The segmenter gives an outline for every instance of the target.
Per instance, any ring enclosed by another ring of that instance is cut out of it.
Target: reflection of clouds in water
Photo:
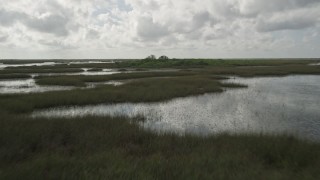
[[[37,63],[21,64],[6,64],[0,63],[0,69],[3,69],[9,67],[23,67],[38,66],[53,66],[58,64],[62,64],[63,63],[49,62],[40,62],[42,63]]]
[[[40,86],[36,84],[34,79],[24,79],[22,80],[1,80],[0,83],[0,94],[6,94],[25,93],[42,92],[51,91],[70,90],[74,88],[72,87],[52,86]]]
[[[51,109],[34,113],[34,116],[59,117],[72,117],[89,115],[114,116],[122,115],[132,117],[143,115],[147,121],[142,125],[146,128],[159,132],[174,132],[179,134],[190,133],[202,135],[225,132],[234,133],[248,133],[252,132],[261,133],[287,133],[299,135],[310,138],[320,139],[320,124],[319,120],[320,114],[318,110],[320,107],[320,76],[291,76],[280,78],[239,78],[226,81],[248,84],[250,88],[228,90],[224,93],[210,94],[192,97],[182,98],[178,98],[170,101],[159,103],[123,103],[111,105],[105,105]]]

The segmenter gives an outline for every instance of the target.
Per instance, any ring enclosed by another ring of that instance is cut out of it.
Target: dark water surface
[[[250,88],[238,89],[229,89],[222,93],[216,93],[190,97],[174,99],[166,102],[156,103],[124,103],[108,105],[102,105],[74,107],[62,107],[39,111],[33,113],[32,117],[76,117],[89,115],[108,116],[122,116],[133,117],[142,115],[146,118],[145,122],[140,125],[146,128],[161,133],[167,132],[181,134],[186,134],[206,135],[222,133],[255,133],[278,134],[288,134],[312,140],[320,141],[320,76],[306,76],[271,77],[259,78],[234,78],[226,81],[247,84]]]

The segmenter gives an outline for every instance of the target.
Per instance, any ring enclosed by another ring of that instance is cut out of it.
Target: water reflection
[[[41,62],[39,63],[35,63],[19,64],[6,64],[0,63],[0,69],[3,69],[7,67],[22,67],[37,66],[53,66],[58,64],[62,64],[63,63],[49,62]]]
[[[34,79],[25,79],[21,80],[17,79],[18,80],[4,80],[0,81],[0,94],[8,94],[27,93],[45,92],[48,91],[54,91],[69,90],[74,89],[74,87],[54,86],[40,86],[36,84]]]
[[[217,94],[208,94],[194,97],[182,98],[178,98],[170,101],[158,103],[126,103],[107,105],[88,106],[80,107],[64,107],[35,112],[32,116],[37,117],[41,116],[48,117],[76,117],[89,115],[108,116],[123,116],[132,117],[143,115],[147,120],[141,125],[148,129],[159,132],[172,132],[180,134],[190,133],[194,134],[203,135],[214,134],[223,132],[234,133],[287,133],[314,140],[320,140],[320,76],[290,76],[279,78],[274,77],[262,78],[238,78],[227,80],[229,82],[248,84],[250,88],[246,89],[227,90],[226,92]]]
[[[66,86],[49,86],[37,85],[34,79],[30,78],[31,79],[25,79],[5,80],[0,80],[0,94],[16,94],[35,93],[40,92],[55,91],[70,90],[75,89],[78,87]],[[126,82],[114,81],[106,81],[106,82],[86,83],[86,87],[82,87],[81,89],[92,88],[94,88],[100,85],[108,85],[119,86],[124,84]]]

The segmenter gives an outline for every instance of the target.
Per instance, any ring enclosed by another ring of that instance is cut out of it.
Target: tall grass
[[[4,115],[0,122],[0,179],[123,179],[319,179],[320,157],[320,144],[300,141],[288,136],[240,135],[231,136],[227,134],[207,137],[203,137],[167,135],[158,135],[140,128],[135,123],[123,118],[109,118],[87,117],[75,119],[30,119],[23,117]]]
[[[26,79],[31,78],[31,75],[23,74],[0,74],[0,80],[5,79]]]
[[[102,82],[114,80],[119,80],[138,79],[142,79],[150,77],[177,77],[181,76],[194,75],[194,73],[190,72],[139,72],[137,73],[124,73],[108,75],[102,75],[88,76],[82,75],[62,76],[49,76],[51,77],[45,76],[40,76],[36,77],[36,83],[40,85],[62,85],[64,82],[66,86],[67,84],[67,79],[73,79],[76,81],[83,82],[81,83],[90,82]],[[73,83],[69,84],[73,86]]]
[[[24,73],[22,74],[31,73],[72,73],[83,72],[83,70],[78,68],[54,68],[48,69],[40,68],[42,69],[34,68],[30,68],[22,67],[24,68],[19,67],[19,68],[12,69],[8,68],[1,70],[0,69],[0,74],[11,74]]]
[[[35,109],[42,108],[46,108],[58,106],[81,105],[107,103],[132,102],[150,102],[168,100],[177,97],[185,97],[185,96],[201,94],[209,92],[222,92],[222,87],[226,86],[213,77],[207,76],[209,77],[185,76],[187,77],[163,78],[141,79],[142,80],[129,82],[121,86],[104,85],[93,89],[77,89],[69,91],[50,92],[20,95],[0,95],[0,100],[1,108],[7,111],[16,113],[29,112]],[[232,87],[244,87],[239,85],[232,85]]]
[[[319,62],[319,59],[224,59],[226,60],[220,59],[180,59],[158,60],[148,60],[142,59],[144,60],[121,60],[114,63],[94,63],[72,64],[58,64],[54,66],[35,66],[23,67],[26,69],[62,69],[75,68],[73,69],[82,68],[201,68],[210,66],[212,67],[231,66],[272,66],[295,65],[304,65]],[[10,67],[6,68],[12,70],[17,69],[21,69],[21,67]],[[59,62],[64,62],[63,60]]]

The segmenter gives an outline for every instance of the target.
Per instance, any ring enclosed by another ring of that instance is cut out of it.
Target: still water
[[[124,116],[129,117],[144,116],[146,121],[140,124],[145,128],[160,133],[168,133],[206,135],[222,133],[254,133],[277,134],[288,134],[312,140],[320,141],[320,76],[290,76],[286,77],[246,78],[233,78],[226,81],[246,84],[250,87],[241,89],[229,89],[222,93],[216,93],[184,98],[179,98],[164,102],[156,103],[125,103],[105,105],[67,107],[63,107],[33,112],[32,117],[78,117],[90,115],[107,116]]]
[[[53,91],[70,90],[74,88],[75,87],[56,86],[41,86],[36,84],[34,79],[29,78],[31,79],[27,79],[19,80],[20,79],[14,80],[1,80],[0,83],[0,94],[15,94],[19,93],[20,94],[29,93],[44,92],[49,91]]]

